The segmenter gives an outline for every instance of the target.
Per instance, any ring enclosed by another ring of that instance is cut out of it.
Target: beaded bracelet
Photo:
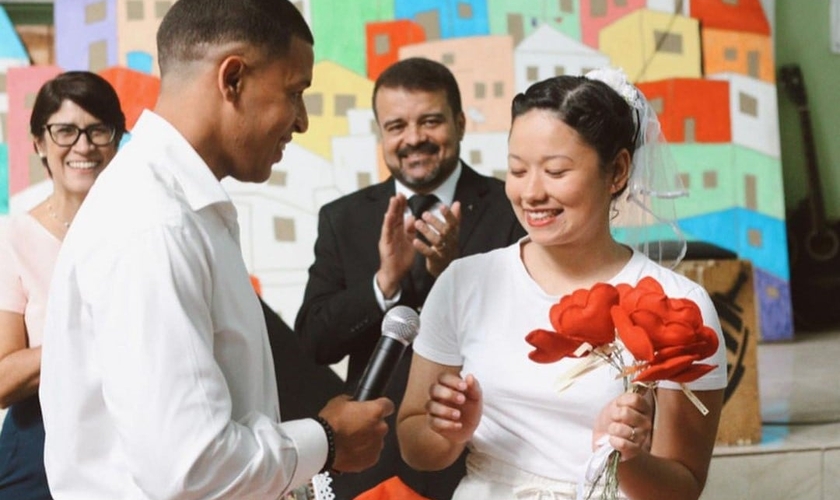
[[[337,472],[332,469],[335,459],[336,452],[334,430],[327,420],[320,416],[315,416],[314,420],[318,422],[323,428],[327,439],[328,449],[326,461],[324,466],[320,472]]]

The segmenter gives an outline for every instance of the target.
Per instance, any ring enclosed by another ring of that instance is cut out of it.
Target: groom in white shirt
[[[157,37],[162,89],[154,112],[145,111],[132,131],[132,138],[97,181],[67,234],[55,269],[44,336],[40,392],[46,431],[45,462],[52,494],[56,499],[237,498],[276,498],[304,483],[321,470],[360,471],[377,462],[387,428],[384,418],[393,412],[393,404],[385,398],[359,404],[341,396],[331,400],[316,419],[281,422],[274,371],[263,315],[241,257],[236,210],[219,182],[226,176],[253,182],[265,181],[294,133],[304,133],[309,125],[302,95],[312,82],[313,36],[297,9],[286,0],[178,0],[163,19]]]

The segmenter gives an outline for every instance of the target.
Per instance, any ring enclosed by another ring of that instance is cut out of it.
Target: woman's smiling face
[[[612,177],[603,169],[597,151],[583,140],[579,134],[549,110],[533,109],[517,117],[512,124],[509,140],[508,170],[506,180],[506,193],[520,222],[534,242],[546,246],[576,244],[584,244],[609,230],[609,214],[612,193],[615,188]]]
[[[116,154],[118,146],[115,139],[106,145],[99,146],[91,143],[88,134],[82,132],[72,146],[59,146],[51,137],[49,132],[46,128],[35,140],[39,155],[46,161],[56,188],[75,193],[87,193],[96,178]],[[71,100],[65,99],[58,110],[47,119],[47,126],[52,126],[54,133],[59,129],[56,125],[68,125],[83,129],[97,125],[103,125],[102,121],[92,115]]]

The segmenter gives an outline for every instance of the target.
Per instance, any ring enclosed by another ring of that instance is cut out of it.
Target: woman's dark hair
[[[243,42],[263,50],[265,54],[275,57],[286,57],[293,35],[314,46],[314,38],[300,11],[289,0],[179,0],[172,5],[160,24],[156,38],[159,64],[162,78],[167,76],[170,71],[178,71],[178,63],[189,62],[200,59],[208,47],[229,42]]]
[[[61,74],[42,85],[35,100],[30,119],[30,132],[33,137],[41,137],[45,132],[45,127],[50,117],[59,110],[65,100],[71,101],[105,124],[113,126],[115,130],[114,144],[118,144],[126,130],[126,121],[116,92],[109,82],[97,74],[85,71],[70,71]]]
[[[596,150],[602,167],[607,167],[622,149],[626,149],[632,157],[636,147],[637,128],[634,119],[634,112],[630,105],[614,90],[603,82],[580,76],[563,75],[551,78],[533,84],[526,91],[515,96],[512,103],[512,123],[521,115],[534,109],[546,110],[553,113],[568,126],[572,128],[591,146]]]
[[[374,113],[377,113],[375,104],[376,96],[380,88],[396,89],[400,88],[412,91],[437,92],[441,90],[445,91],[448,104],[454,116],[461,114],[462,108],[461,96],[457,82],[451,71],[441,63],[424,58],[416,57],[398,61],[387,68],[380,74],[375,83],[372,97]]]

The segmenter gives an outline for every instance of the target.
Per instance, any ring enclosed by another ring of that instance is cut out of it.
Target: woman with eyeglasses
[[[108,82],[93,72],[75,71],[64,73],[45,83],[39,91],[32,110],[30,129],[35,149],[53,182],[53,189],[49,196],[27,213],[18,214],[0,221],[0,357],[0,406],[8,409],[0,435],[0,499],[39,499],[50,498],[43,462],[44,432],[38,396],[41,353],[41,336],[46,310],[47,290],[59,249],[76,213],[97,177],[116,154],[119,142],[125,132],[125,118],[116,92]]]

